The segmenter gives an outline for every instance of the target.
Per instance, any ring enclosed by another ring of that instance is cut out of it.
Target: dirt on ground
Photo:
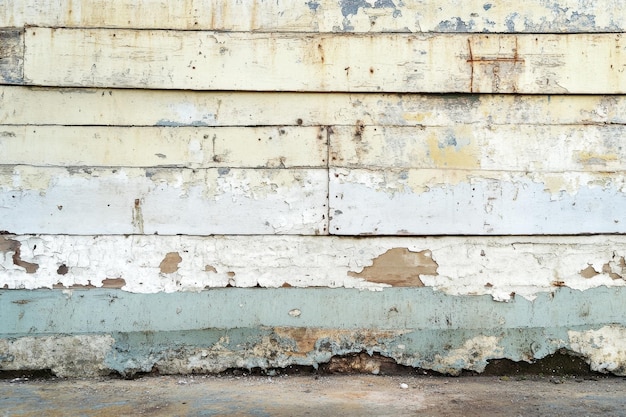
[[[626,378],[587,376],[582,377],[537,375],[529,376],[473,376],[447,377],[428,375],[322,375],[310,373],[302,374],[250,375],[242,371],[216,376],[147,376],[132,380],[116,378],[88,379],[57,379],[35,380],[19,377],[0,381],[0,416],[277,416],[555,416],[626,416]]]

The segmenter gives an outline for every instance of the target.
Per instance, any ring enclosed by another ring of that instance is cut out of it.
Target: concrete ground
[[[0,380],[0,416],[273,416],[573,416],[626,416],[626,379],[614,377],[496,377],[488,376],[466,377],[346,375],[308,375],[255,376],[151,376],[133,380],[113,379],[62,379],[32,380],[24,378]]]

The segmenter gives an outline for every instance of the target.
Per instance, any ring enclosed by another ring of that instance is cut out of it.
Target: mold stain
[[[430,250],[415,252],[410,251],[406,248],[393,248],[374,259],[372,265],[364,268],[361,272],[348,272],[348,276],[364,279],[369,282],[381,283],[390,285],[394,287],[423,287],[424,285],[420,278],[421,275],[425,275],[434,276],[438,275],[437,269],[439,265],[432,258],[432,254]]]
[[[182,259],[178,252],[170,252],[165,255],[159,266],[161,273],[165,274],[169,274],[174,273],[178,270],[178,266]]]

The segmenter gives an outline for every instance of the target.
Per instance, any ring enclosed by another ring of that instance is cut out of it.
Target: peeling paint
[[[178,252],[170,252],[165,255],[159,266],[160,272],[163,274],[170,274],[174,273],[178,271],[180,262],[182,262],[182,259]]]
[[[429,275],[433,276],[437,275],[438,264],[432,258],[432,253],[428,250],[417,252],[412,252],[405,248],[393,248],[374,259],[372,265],[366,267],[360,272],[348,272],[349,276],[366,279],[366,281],[386,284],[396,287],[424,287],[419,275]]]
[[[221,236],[205,237],[183,236],[84,236],[50,235],[28,236],[2,235],[0,240],[4,249],[0,253],[0,287],[11,289],[115,287],[132,293],[196,292],[211,288],[233,287],[298,288],[314,287],[353,288],[388,291],[390,286],[423,286],[452,295],[489,295],[499,301],[512,301],[521,297],[532,300],[542,293],[552,293],[556,285],[583,291],[600,287],[621,287],[626,285],[626,242],[621,235],[518,237],[374,237],[362,238],[306,236]],[[13,248],[19,244],[22,249],[21,258],[40,267],[32,274],[13,262]],[[58,275],[61,264],[67,268],[65,275]]]

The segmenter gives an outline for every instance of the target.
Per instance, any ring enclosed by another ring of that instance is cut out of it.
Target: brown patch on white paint
[[[126,283],[125,279],[121,278],[107,278],[102,281],[102,288],[107,288],[120,289],[126,285]]]
[[[591,278],[599,274],[599,272],[594,269],[592,265],[588,265],[588,267],[580,271],[580,275],[585,278]]]
[[[204,269],[205,272],[210,272],[217,273],[217,271],[215,267],[207,264]]]
[[[361,272],[348,271],[348,275],[352,277],[362,278],[367,281],[372,282],[388,284],[395,287],[424,287],[419,275],[427,275],[434,276],[438,275],[437,270],[439,265],[432,259],[432,254],[430,250],[415,252],[410,251],[406,248],[393,248],[374,259],[372,265],[364,268]]]
[[[120,289],[127,284],[123,278],[108,278],[103,280],[102,280],[100,288],[116,289]],[[78,290],[85,289],[93,289],[98,287],[92,284],[91,280],[88,280],[86,285],[80,284],[75,284],[66,286],[59,282],[53,285],[53,289],[74,289]]]
[[[1,236],[0,237],[0,252],[13,252],[12,259],[14,265],[24,268],[28,274],[34,274],[38,270],[39,266],[38,264],[24,261],[21,258],[21,242]]]
[[[602,268],[602,272],[608,275],[613,279],[623,279],[626,274],[626,260],[624,256],[618,257],[614,253],[613,260],[604,264]]]
[[[179,264],[182,260],[178,252],[170,252],[166,254],[166,255],[159,265],[160,272],[164,274],[170,274],[176,272]]]

